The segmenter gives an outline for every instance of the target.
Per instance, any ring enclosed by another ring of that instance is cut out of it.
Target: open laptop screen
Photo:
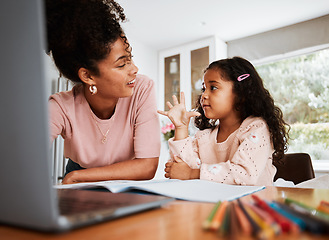
[[[1,109],[1,126],[2,130],[0,136],[1,155],[0,182],[1,201],[0,208],[0,221],[23,223],[31,222],[41,226],[45,224],[49,225],[49,221],[52,217],[56,204],[51,192],[51,168],[47,118],[47,98],[46,94],[47,82],[45,75],[44,64],[45,52],[44,54],[45,38],[44,15],[42,1],[36,0],[27,1],[23,0],[16,1],[4,0],[1,4],[0,12],[1,48],[0,64],[2,79],[2,90],[0,95]],[[38,214],[34,213],[38,208]]]
[[[50,84],[46,77],[45,70],[45,25],[43,0],[2,0],[0,10],[0,29],[1,35],[0,42],[1,92],[0,96],[1,108],[1,116],[0,121],[1,125],[0,144],[1,149],[0,184],[1,201],[0,208],[0,222],[43,230],[65,230],[76,225],[67,222],[68,218],[61,217],[58,208],[57,193],[52,187],[51,161],[50,154],[50,142],[48,124],[48,112],[47,103]],[[76,192],[63,197],[84,196],[85,200],[97,200],[96,196],[103,198],[111,197],[113,199],[107,199],[107,204],[112,201],[118,208],[118,202],[121,203],[118,209],[113,209],[113,206],[108,206],[107,211],[102,211],[102,216],[104,220],[118,217],[151,208],[158,207],[172,199],[163,197],[141,195],[137,197],[131,197],[131,194],[124,194],[98,193],[90,191],[83,193]],[[98,214],[88,214],[95,216],[95,221],[88,219],[86,224],[100,221]],[[123,198],[130,200],[124,204]],[[105,212],[111,214],[105,216]],[[80,226],[85,224],[80,222]]]

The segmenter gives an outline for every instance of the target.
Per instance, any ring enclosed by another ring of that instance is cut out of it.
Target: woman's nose
[[[137,75],[135,74],[137,74],[139,69],[138,68],[132,60],[131,66],[132,70],[131,70],[133,74]]]

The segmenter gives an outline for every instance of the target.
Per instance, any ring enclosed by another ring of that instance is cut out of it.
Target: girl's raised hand
[[[191,112],[186,111],[185,101],[185,97],[184,92],[181,92],[180,95],[181,103],[179,103],[177,97],[173,96],[173,105],[169,102],[167,102],[167,106],[169,107],[169,111],[163,111],[159,110],[157,111],[158,113],[168,117],[175,126],[176,129],[184,128],[188,128],[189,122],[191,117],[199,116],[200,114],[201,113],[191,111]]]

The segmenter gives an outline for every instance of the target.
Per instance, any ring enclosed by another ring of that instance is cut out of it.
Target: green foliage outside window
[[[311,155],[313,160],[329,160],[329,124],[327,123],[306,124],[302,123],[296,123],[291,125],[291,129],[290,134],[291,139],[290,150],[294,152],[306,152]]]
[[[306,55],[287,59],[255,67],[264,81],[265,87],[269,90],[275,101],[276,105],[280,107],[283,112],[285,120],[290,124],[292,128],[290,134],[292,138],[289,147],[289,152],[308,152],[314,160],[324,159],[329,160],[329,106],[328,102],[329,98],[329,49]]]

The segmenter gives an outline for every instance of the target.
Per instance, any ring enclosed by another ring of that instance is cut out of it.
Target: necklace
[[[91,114],[92,116],[95,121],[95,123],[97,127],[101,133],[103,137],[101,141],[104,145],[105,144],[107,140],[107,136],[109,132],[110,128],[107,130],[105,134],[104,134],[99,125],[95,117],[94,116],[93,112],[91,110]]]

